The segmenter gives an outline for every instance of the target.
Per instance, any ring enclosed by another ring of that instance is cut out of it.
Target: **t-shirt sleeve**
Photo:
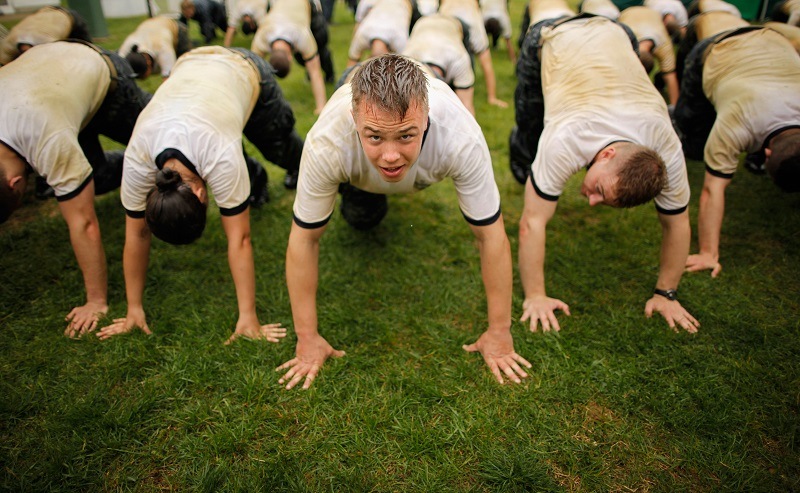
[[[63,200],[69,198],[84,187],[92,174],[92,168],[78,142],[77,137],[71,130],[64,130],[54,134],[45,142],[41,146],[32,164],[40,172],[45,171],[47,183],[54,189],[56,198]]]
[[[661,43],[655,48],[654,53],[656,57],[659,61],[661,73],[670,73],[676,71],[676,62],[674,48],[671,42]]]
[[[453,87],[456,89],[467,89],[473,87],[475,82],[475,77],[469,54],[464,51],[462,56],[459,56],[454,62],[451,68],[453,79]]]
[[[735,173],[738,166],[739,155],[749,147],[747,142],[738,133],[734,131],[738,124],[732,125],[723,114],[718,114],[714,124],[707,140],[704,151],[704,159],[709,170],[720,176],[729,177]]]
[[[534,188],[538,195],[544,199],[554,201],[558,199],[570,177],[591,160],[578,155],[574,151],[582,148],[581,144],[570,137],[570,132],[558,132],[551,126],[546,126],[539,141],[537,154],[532,165],[532,180]]]
[[[318,47],[310,29],[302,29],[299,34],[296,49],[302,56],[303,60],[307,61],[313,58],[318,53]]]
[[[242,147],[241,141],[235,141],[217,158],[213,160],[213,165],[206,167],[203,175],[222,215],[227,216],[235,215],[245,210],[247,206],[250,193],[250,181],[244,157],[241,151]]]
[[[130,146],[125,151],[120,195],[122,203],[127,215],[136,218],[144,218],[147,193],[155,186],[156,176],[158,169],[149,159]]]
[[[462,146],[455,152],[455,156],[450,165],[450,172],[458,195],[459,205],[463,215],[470,224],[477,225],[486,225],[494,223],[500,215],[500,195],[494,177],[491,156],[484,139],[471,145]]]
[[[333,211],[339,184],[348,180],[341,175],[341,165],[338,154],[324,151],[323,149],[313,149],[313,142],[306,140],[301,159],[296,197],[293,208],[295,222],[302,227],[312,229],[324,225],[330,217]]]
[[[665,214],[676,214],[684,211],[688,205],[690,197],[690,191],[685,160],[679,141],[676,136],[671,152],[662,154],[661,156],[665,163],[667,175],[667,182],[664,188],[654,201],[658,211]]]

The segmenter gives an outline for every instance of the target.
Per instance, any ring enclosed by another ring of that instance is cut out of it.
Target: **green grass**
[[[153,336],[136,333],[99,343],[93,336],[73,341],[62,337],[65,311],[83,300],[83,286],[64,224],[53,203],[31,200],[15,219],[0,228],[0,465],[0,489],[8,491],[665,491],[795,491],[800,489],[798,410],[800,406],[800,280],[800,197],[782,194],[766,179],[740,170],[730,187],[722,243],[724,272],[716,280],[703,273],[683,277],[680,300],[703,323],[699,334],[673,333],[660,318],[644,319],[643,310],[657,276],[660,229],[652,205],[624,211],[589,207],[577,192],[580,176],[571,181],[549,230],[546,273],[550,293],[570,303],[574,315],[561,318],[561,334],[532,334],[517,320],[512,327],[516,350],[535,365],[524,385],[496,385],[479,356],[460,350],[485,328],[485,302],[474,240],[459,211],[452,183],[445,182],[413,196],[391,196],[389,216],[371,233],[354,232],[336,212],[322,243],[319,300],[321,333],[348,356],[327,363],[310,391],[283,391],[274,368],[294,356],[294,334],[278,345],[243,341],[223,347],[236,322],[236,300],[225,255],[226,242],[214,210],[203,239],[185,248],[154,241],[144,301]],[[252,213],[259,314],[263,322],[281,321],[291,328],[291,314],[284,278],[284,258],[294,194],[281,186],[283,171],[270,164],[272,202]],[[481,73],[476,88],[477,113],[492,152],[509,237],[515,256],[523,193],[508,171],[507,140],[514,112],[486,106]],[[126,314],[121,258],[125,216],[116,193],[96,200],[109,266],[110,318]],[[313,101],[303,71],[296,67],[282,85],[295,110],[301,135],[313,125]],[[353,17],[338,3],[331,44],[339,72],[344,66]],[[493,52],[500,97],[512,102],[515,79],[505,51]],[[108,20],[111,36],[100,43],[114,49],[142,19]],[[689,162],[694,225],[703,164]],[[517,278],[514,293],[514,316],[521,314],[522,291]],[[512,4],[512,17],[520,19],[521,3]],[[145,85],[153,91],[159,81],[152,77]],[[247,47],[250,41],[238,35],[236,44]]]

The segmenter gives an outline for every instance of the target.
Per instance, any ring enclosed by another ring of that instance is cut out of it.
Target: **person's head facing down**
[[[785,192],[793,193],[800,192],[800,128],[796,128],[781,132],[770,140],[768,158],[765,164],[768,173],[775,184]]]
[[[241,19],[241,27],[242,31],[245,35],[249,35],[255,33],[258,27],[256,22],[251,15],[244,14]]]
[[[591,206],[603,204],[619,208],[630,208],[650,201],[660,193],[666,184],[666,168],[662,159],[654,150],[644,146],[627,142],[617,142],[606,147],[597,154],[582,183],[581,192],[588,199]]]
[[[645,70],[648,74],[653,71],[654,65],[654,58],[652,50],[654,45],[651,40],[644,40],[639,42],[639,58]]]
[[[138,51],[138,45],[134,45],[131,50],[125,58],[131,66],[137,79],[146,79],[152,72],[152,59],[149,54]]]
[[[490,18],[485,20],[485,29],[487,34],[492,40],[492,46],[496,46],[499,39],[502,33],[502,28],[500,23],[497,18]]]
[[[276,76],[280,78],[285,78],[290,72],[292,61],[291,48],[285,41],[277,40],[271,45],[271,52],[269,62],[275,71]]]
[[[178,171],[166,167],[157,173],[156,180],[156,186],[147,194],[145,213],[146,222],[150,230],[155,236],[163,241],[174,244],[189,244],[199,238],[204,230],[206,222],[207,199],[204,192],[204,184],[194,188],[188,183],[184,181]],[[199,193],[195,188],[202,188],[203,192]]]
[[[195,14],[195,6],[193,0],[183,0],[180,6],[181,10],[181,14],[185,17],[189,19],[193,18]]]
[[[27,187],[27,175],[26,164],[24,160],[6,145],[0,142],[0,225],[9,219],[11,214],[21,206],[24,193]]]
[[[428,123],[428,82],[424,73],[416,63],[410,59],[399,55],[390,54],[370,59],[356,70],[350,82],[352,93],[351,111],[360,141],[367,157],[383,179],[388,182],[400,182],[419,156],[425,131]]]

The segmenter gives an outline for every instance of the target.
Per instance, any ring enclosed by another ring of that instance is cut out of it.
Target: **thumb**
[[[462,346],[462,350],[463,349],[468,352],[474,352],[478,351],[477,344],[475,343],[471,344],[466,344]]]
[[[148,335],[152,335],[152,333],[148,326],[146,324],[142,329],[143,332]]]
[[[333,350],[333,351],[331,354],[332,357],[336,358],[340,358],[346,355],[345,351],[341,350]]]
[[[238,338],[238,335],[235,331],[224,344],[225,345],[229,345]]]

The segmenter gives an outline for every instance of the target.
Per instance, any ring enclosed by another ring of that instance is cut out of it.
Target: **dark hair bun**
[[[181,175],[176,171],[170,168],[164,168],[157,173],[156,178],[156,186],[161,193],[174,190],[182,183]]]

